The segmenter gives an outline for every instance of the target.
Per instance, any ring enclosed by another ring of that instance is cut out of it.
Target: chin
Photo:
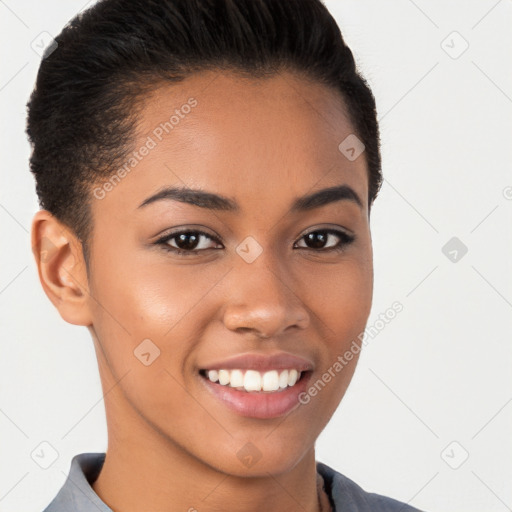
[[[270,443],[263,437],[261,441],[238,441],[235,448],[228,447],[223,451],[214,454],[210,451],[208,459],[203,461],[218,471],[232,476],[257,478],[266,477],[271,474],[276,476],[290,472],[303,458],[308,451],[306,447],[302,450],[298,450],[296,444],[290,443],[283,445],[276,436],[276,442]],[[218,456],[213,459],[210,455]]]

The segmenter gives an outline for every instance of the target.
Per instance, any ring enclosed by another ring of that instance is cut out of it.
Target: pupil
[[[313,248],[322,248],[323,246],[326,242],[326,234],[321,232],[314,232],[308,234],[307,237],[308,242],[312,243]]]
[[[178,236],[178,243],[177,245],[182,249],[194,249],[197,245],[198,241],[198,237],[192,233],[183,233]],[[190,242],[190,237],[192,240],[192,242]],[[185,241],[185,244],[181,243]]]

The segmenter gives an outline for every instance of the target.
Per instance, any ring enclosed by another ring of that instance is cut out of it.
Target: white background
[[[317,457],[369,490],[398,498],[430,512],[501,512],[512,509],[512,339],[512,205],[511,140],[512,116],[512,1],[506,0],[457,1],[395,0],[326,1],[376,96],[381,128],[384,184],[371,213],[375,266],[375,293],[369,326],[398,299],[405,308],[365,348],[349,391],[317,443]],[[106,450],[106,428],[101,389],[92,344],[86,328],[65,324],[41,289],[31,251],[29,235],[31,219],[38,207],[33,179],[28,168],[29,147],[25,134],[25,105],[33,86],[40,59],[30,45],[44,30],[55,36],[69,19],[85,7],[83,1],[1,1],[0,6],[0,49],[1,155],[0,224],[2,245],[0,271],[0,511],[40,512],[63,485],[73,454]],[[32,461],[31,452],[45,440],[60,454],[46,471]],[[468,253],[453,263],[441,249],[454,236],[467,247]],[[465,39],[470,46],[460,55]]]

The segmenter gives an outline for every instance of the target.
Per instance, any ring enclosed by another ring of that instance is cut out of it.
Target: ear
[[[59,312],[62,318],[70,324],[86,326],[92,325],[92,317],[90,307],[90,301],[89,286],[81,242],[68,227],[63,224],[47,210],[40,210],[34,216],[31,229],[31,244],[36,263],[41,284],[47,296]]]

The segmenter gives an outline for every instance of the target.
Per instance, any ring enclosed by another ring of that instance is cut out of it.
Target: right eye
[[[215,247],[207,247],[208,243],[202,240],[206,239],[215,241],[220,245],[220,241],[204,231],[187,229],[189,230],[182,230],[165,235],[155,242],[155,244],[162,245],[164,250],[172,252],[181,256],[189,256],[196,255],[201,252]],[[168,242],[175,241],[176,246],[173,246]]]

